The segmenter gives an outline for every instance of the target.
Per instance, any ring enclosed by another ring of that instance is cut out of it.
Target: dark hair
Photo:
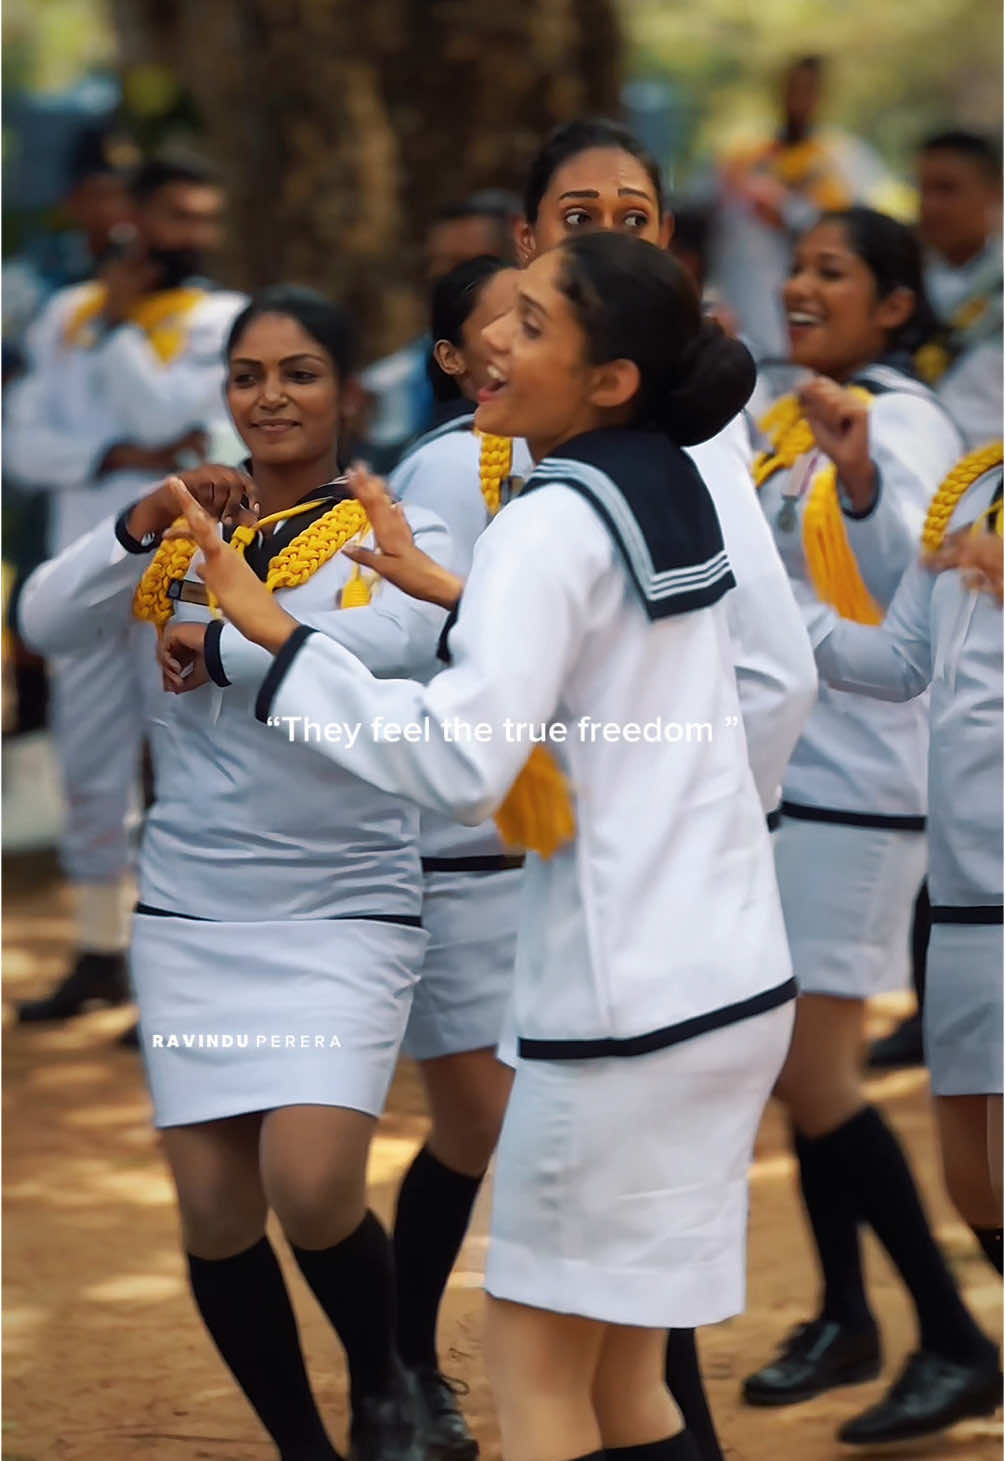
[[[524,194],[524,216],[531,225],[536,222],[540,205],[555,173],[568,161],[586,151],[600,148],[620,150],[637,159],[646,171],[655,190],[660,217],[664,211],[664,198],[661,174],[657,162],[637,138],[625,126],[605,118],[572,120],[555,128],[538,151],[531,163]]]
[[[437,281],[432,293],[431,332],[433,341],[446,340],[456,346],[462,345],[463,326],[476,307],[485,284],[500,271],[511,266],[498,257],[486,255],[462,262]],[[458,398],[462,394],[455,379],[443,371],[431,352],[427,365],[427,373],[436,402],[443,402]]]
[[[1000,150],[989,138],[968,131],[950,129],[929,136],[921,142],[919,151],[922,156],[937,151],[954,153],[974,163],[989,182],[997,183],[1001,181],[1002,162]]]
[[[887,215],[863,206],[854,206],[847,209],[830,211],[823,214],[817,223],[835,222],[842,226],[852,250],[872,273],[879,299],[883,300],[899,288],[911,289],[915,298],[914,310],[906,322],[889,334],[887,355],[911,354],[932,337],[939,326],[925,289],[921,248],[914,230]]]
[[[349,317],[342,308],[313,289],[287,284],[278,284],[268,287],[257,294],[235,319],[228,336],[225,348],[225,359],[229,360],[250,323],[262,315],[273,314],[286,316],[296,321],[330,356],[340,381],[351,373],[354,357],[354,334]]]
[[[212,165],[203,159],[192,156],[172,156],[165,155],[152,158],[143,163],[131,177],[129,190],[136,204],[144,204],[163,187],[180,182],[196,185],[218,187],[222,186],[220,175]]]
[[[717,434],[742,409],[752,394],[756,377],[755,364],[745,346],[727,336],[715,322],[703,319],[698,295],[685,269],[666,251],[627,234],[599,231],[571,238],[560,245],[562,264],[560,284],[587,338],[590,359],[597,364],[624,358],[635,362],[642,378],[634,424],[661,429],[681,447],[700,443]]]

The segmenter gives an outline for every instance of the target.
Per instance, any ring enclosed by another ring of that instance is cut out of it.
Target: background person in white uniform
[[[919,159],[920,231],[925,247],[925,286],[941,327],[937,341],[919,358],[919,366],[956,422],[968,447],[982,446],[997,439],[1002,432],[1003,290],[1001,220],[1002,184],[1000,152],[989,140],[959,129],[931,135],[921,146]]]
[[[214,459],[237,460],[239,453],[222,401],[224,340],[243,298],[211,287],[202,277],[220,238],[223,192],[213,172],[193,161],[153,160],[142,167],[131,182],[134,238],[125,253],[108,261],[97,279],[56,293],[27,335],[28,373],[9,388],[4,411],[5,473],[16,483],[52,493],[48,552],[55,556],[107,514],[115,514],[165,471],[196,464],[212,443]],[[61,851],[63,868],[77,895],[77,954],[73,968],[51,995],[19,1006],[20,1021],[59,1019],[74,1015],[92,998],[118,1002],[129,997],[123,952],[128,936],[123,884],[129,861],[127,814],[134,798],[145,713],[158,689],[152,632],[124,617],[118,638],[50,656],[51,722],[65,792],[66,818]]]
[[[793,1045],[776,1090],[793,1120],[802,1188],[825,1281],[820,1314],[794,1332],[776,1360],[746,1380],[743,1393],[750,1404],[790,1404],[837,1385],[875,1377],[881,1365],[878,1331],[866,1297],[858,1240],[858,1222],[868,1221],[896,1264],[918,1312],[920,1345],[880,1408],[841,1427],[840,1438],[859,1445],[932,1433],[968,1413],[983,1413],[989,1383],[998,1373],[996,1349],[970,1317],[929,1228],[900,1145],[878,1109],[867,1103],[861,1084],[864,1002],[905,948],[913,899],[925,868],[927,705],[888,705],[824,686],[788,768],[776,851],[779,885],[800,996]],[[799,241],[785,298],[794,360],[816,375],[774,407],[762,425],[771,443],[755,464],[762,506],[793,581],[846,619],[878,624],[918,546],[925,510],[938,483],[959,453],[959,437],[944,410],[925,388],[891,364],[928,334],[919,247],[908,228],[866,208],[826,216]]]
[[[417,809],[260,727],[212,654],[184,700],[161,694],[152,721],[158,793],[145,830],[130,959],[155,1118],[175,1183],[192,1292],[208,1330],[285,1461],[331,1461],[336,1456],[311,1396],[289,1300],[265,1227],[270,1208],[276,1215],[301,1269],[347,1352],[354,1461],[422,1461],[410,1388],[394,1357],[394,1259],[389,1239],[366,1201],[367,1150],[391,1080],[423,952]],[[429,672],[444,615],[378,582],[369,591],[339,546],[366,531],[365,515],[337,482],[339,425],[349,389],[350,337],[342,311],[308,290],[267,290],[235,321],[228,347],[227,402],[250,453],[250,476],[207,465],[191,479],[219,516],[242,519],[223,531],[243,544],[248,566],[301,620],[344,639],[381,675]],[[97,527],[35,573],[21,601],[25,638],[47,651],[117,641],[132,608],[211,642],[222,628],[190,563],[195,545],[170,538],[150,557],[177,510],[163,486]],[[444,525],[418,507],[411,516],[418,535],[438,558],[450,552]],[[244,488],[261,508],[257,535],[235,503]]]
[[[504,724],[549,725],[571,785],[578,831],[550,860],[529,856],[515,980],[519,1062],[500,1147],[486,1284],[491,1296],[487,1345],[507,1461],[565,1461],[572,1456],[695,1458],[693,1438],[681,1429],[664,1383],[665,1328],[718,1320],[742,1306],[747,1169],[761,1105],[782,1059],[790,1031],[791,980],[766,828],[743,740],[722,732],[739,715],[722,596],[733,582],[713,506],[693,465],[675,443],[713,434],[744,404],[754,381],[749,355],[702,319],[693,286],[669,255],[642,242],[606,233],[571,241],[535,261],[522,277],[519,310],[488,330],[495,386],[478,407],[480,428],[526,438],[539,468],[480,538],[450,644],[453,666],[428,684],[377,683],[352,656],[284,616],[236,560],[220,554],[203,515],[188,506],[207,555],[202,569],[234,625],[221,635],[222,660],[235,681],[261,682],[258,641],[277,655],[257,711],[261,716],[338,715],[429,725],[424,745],[361,739],[354,752],[364,776],[473,823],[499,804],[526,759],[527,741],[505,735]],[[674,745],[576,735],[576,726],[653,719],[657,711],[675,723],[700,717],[716,731]],[[490,737],[452,736],[453,719],[490,726]],[[347,748],[317,747],[349,765]]]
[[[436,1319],[442,1295],[465,1234],[475,1199],[499,1135],[513,1072],[495,1056],[512,990],[523,857],[506,848],[493,821],[471,829],[424,809],[420,823],[423,866],[423,924],[429,940],[404,1042],[404,1051],[419,1062],[433,1127],[401,1182],[395,1220],[398,1344],[402,1361],[412,1369],[426,1409],[426,1445],[435,1445],[438,1461],[466,1461],[478,1453],[449,1383],[440,1373],[436,1349]],[[406,507],[428,507],[447,524],[452,542],[451,568],[463,578],[468,573],[476,541],[509,494],[513,477],[527,477],[534,466],[524,443],[477,433],[472,425],[479,392],[489,384],[483,329],[515,306],[518,272],[497,258],[483,256],[457,265],[435,284],[432,301],[429,376],[440,422],[406,454],[389,483]]]
[[[814,604],[812,627],[818,662],[828,684],[885,699],[907,699],[932,685],[928,832],[933,919],[929,996],[925,1007],[926,1045],[948,1191],[998,1273],[1002,1274],[1002,616],[993,586],[971,564],[977,544],[997,558],[997,595],[1001,588],[1002,453],[1000,445],[972,453],[950,473],[929,509],[922,545],[935,561],[917,562],[906,571],[882,626],[855,625]]]

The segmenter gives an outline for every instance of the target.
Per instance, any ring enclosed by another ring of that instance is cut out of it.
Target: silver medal
[[[785,497],[776,517],[776,524],[781,532],[792,532],[797,526],[797,514],[795,500],[790,497]]]

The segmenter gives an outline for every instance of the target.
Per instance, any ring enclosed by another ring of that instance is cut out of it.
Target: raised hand
[[[415,547],[410,527],[400,504],[393,501],[383,480],[369,472],[365,466],[357,464],[350,469],[347,478],[350,489],[365,510],[380,551],[354,546],[342,549],[346,556],[379,574],[409,596],[451,609],[461,596],[464,581],[442,567],[421,550]]]
[[[866,512],[875,501],[877,480],[875,467],[870,458],[868,425],[869,405],[864,397],[823,376],[817,376],[800,388],[798,396],[805,417],[820,449],[837,467],[839,479],[846,490],[856,512]]]
[[[939,550],[926,561],[932,572],[959,571],[967,587],[971,590],[991,594],[999,604],[1003,605],[1003,540],[996,532],[980,532],[976,534],[968,527],[947,536]]]
[[[203,558],[195,566],[196,574],[206,582],[227,618],[248,638],[275,653],[298,626],[298,622],[286,613],[240,555],[235,552],[220,539],[215,520],[200,504],[178,476],[168,480],[177,513],[184,515]]]

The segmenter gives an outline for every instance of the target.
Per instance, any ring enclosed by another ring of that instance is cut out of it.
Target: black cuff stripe
[[[782,817],[796,820],[811,821],[866,828],[918,832],[924,832],[926,825],[925,817],[916,815],[874,814],[808,806],[783,800],[781,807]]]
[[[781,823],[782,817],[781,809],[777,808],[766,815],[766,824],[769,832],[773,832],[777,830]]]
[[[882,490],[882,484],[877,468],[877,475],[875,495],[871,503],[865,510],[857,511],[842,503],[841,508],[843,515],[847,518],[854,521],[864,521],[873,515],[878,507]]]
[[[775,1009],[796,998],[798,991],[795,979],[791,978],[781,984],[749,998],[693,1018],[634,1037],[605,1037],[593,1039],[531,1039],[519,1037],[518,1052],[522,1059],[552,1061],[637,1056],[654,1052]]]
[[[129,533],[126,524],[132,511],[138,505],[138,501],[126,507],[115,520],[114,530],[116,538],[122,547],[131,554],[140,555],[151,553],[160,545],[162,535],[151,536],[149,541],[138,540]]]
[[[300,625],[293,632],[275,657],[259,690],[255,702],[254,715],[257,720],[264,723],[268,720],[273,702],[287,673],[300,649],[308,637],[316,631],[306,625]]]
[[[986,925],[1002,925],[1005,911],[1001,905],[983,905],[961,906],[933,905],[931,909],[931,924]]]
[[[422,871],[426,873],[463,871],[474,872],[496,872],[522,868],[525,863],[524,855],[514,855],[498,854],[449,857],[423,857],[421,861]]]
[[[456,624],[459,615],[460,599],[450,610],[446,621],[441,632],[436,651],[437,658],[443,663],[449,665],[452,661],[448,643],[448,639],[450,632]]]
[[[203,651],[206,670],[215,684],[224,688],[231,684],[225,673],[220,652],[220,640],[224,626],[224,620],[214,619],[208,626],[205,634]]]

